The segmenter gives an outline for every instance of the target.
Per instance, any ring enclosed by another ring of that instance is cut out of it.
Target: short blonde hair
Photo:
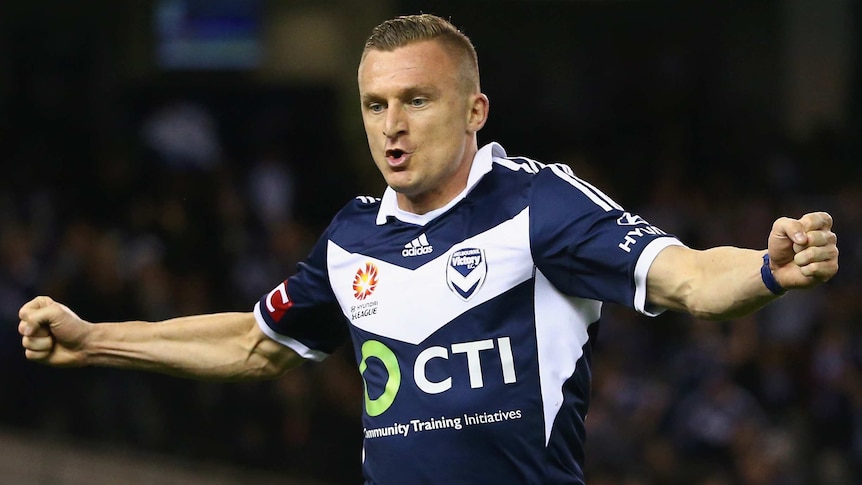
[[[478,57],[474,46],[468,37],[448,21],[438,16],[427,14],[400,16],[386,21],[375,27],[366,42],[363,52],[362,60],[369,50],[391,51],[410,44],[423,41],[438,41],[454,59],[459,62],[464,83],[470,90],[480,91]]]

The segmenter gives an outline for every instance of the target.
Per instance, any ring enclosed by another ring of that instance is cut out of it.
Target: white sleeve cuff
[[[300,342],[294,339],[277,333],[267,325],[260,311],[260,302],[257,302],[254,307],[254,315],[260,329],[270,338],[289,348],[305,359],[310,360],[321,361],[330,355],[321,351],[311,349]]]
[[[667,308],[648,304],[646,300],[647,294],[647,274],[654,260],[661,251],[670,246],[685,246],[682,242],[673,237],[661,237],[650,242],[641,254],[636,264],[634,276],[635,285],[634,308],[639,312],[645,315],[653,317],[659,315],[664,312]]]

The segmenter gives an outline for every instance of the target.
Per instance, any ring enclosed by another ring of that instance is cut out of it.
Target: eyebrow
[[[431,84],[422,84],[418,85],[410,86],[399,91],[397,95],[398,99],[411,99],[419,95],[424,95],[432,97],[437,97],[440,92],[439,88]],[[385,101],[386,97],[372,92],[363,94],[361,97],[362,102],[364,103]]]
[[[440,90],[439,88],[433,85],[429,84],[424,84],[422,85],[413,86],[404,90],[402,94],[402,98],[412,98],[418,95],[422,94],[426,95],[435,96],[439,94]]]

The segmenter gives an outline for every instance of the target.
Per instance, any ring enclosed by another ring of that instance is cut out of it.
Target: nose
[[[407,129],[407,125],[404,113],[400,106],[392,104],[387,110],[383,126],[383,134],[388,138],[396,138],[400,135],[406,133]]]

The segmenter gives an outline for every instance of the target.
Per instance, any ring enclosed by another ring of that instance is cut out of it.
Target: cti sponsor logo
[[[427,372],[428,364],[436,359],[449,359],[457,354],[464,354],[466,358],[466,367],[470,388],[476,389],[485,387],[485,376],[481,364],[481,352],[495,352],[501,364],[502,376],[502,384],[512,384],[517,382],[510,337],[501,337],[494,339],[486,339],[477,341],[454,343],[448,347],[440,346],[428,347],[420,352],[413,363],[412,378],[417,388],[429,395],[444,393],[454,387],[452,376],[435,381],[430,379]],[[379,416],[393,404],[401,386],[403,376],[398,359],[393,351],[379,340],[368,340],[361,346],[361,360],[359,364],[359,371],[363,378],[366,413],[372,417]],[[387,377],[382,393],[375,393],[378,397],[370,399],[369,386],[365,376],[368,359],[378,359],[383,364]]]
[[[358,300],[364,300],[374,292],[379,281],[378,276],[378,268],[371,262],[366,262],[365,266],[358,269],[354,277],[352,287],[354,291],[354,297]]]

